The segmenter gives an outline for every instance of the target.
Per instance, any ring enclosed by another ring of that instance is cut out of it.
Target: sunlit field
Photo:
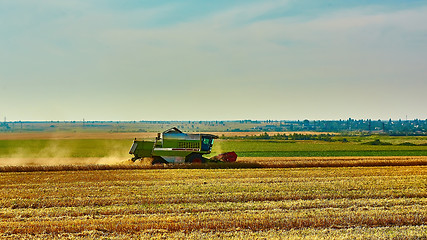
[[[142,161],[130,162],[128,151],[132,141],[126,136],[87,135],[78,138],[63,136],[51,139],[43,137],[31,139],[25,136],[0,140],[0,239],[79,238],[99,239],[160,238],[203,239],[301,239],[331,238],[338,239],[358,239],[427,238],[427,156],[424,138],[387,139],[380,140],[393,142],[393,145],[366,145],[361,143],[373,140],[343,142],[307,141],[281,141],[222,139],[215,141],[212,155],[228,151],[236,151],[239,156],[236,163],[220,163],[168,165],[152,165]],[[413,145],[398,145],[410,141]]]
[[[156,169],[126,170],[30,172],[21,173],[9,172],[0,174],[0,207],[0,231],[1,237],[119,237],[186,237],[196,239],[202,237],[231,237],[244,240],[247,236],[274,238],[297,238],[305,236],[367,237],[387,239],[394,237],[427,237],[427,166],[399,167],[312,168],[238,169]]]
[[[50,135],[15,134],[3,135],[0,141],[0,165],[53,165],[76,164],[111,164],[122,163],[132,157],[128,153],[133,139],[130,133],[119,133],[115,134],[105,133],[81,134],[60,133]],[[346,142],[335,141],[331,142],[310,140],[302,141],[274,140],[263,140],[219,139],[215,141],[212,152],[208,157],[224,152],[235,151],[240,158],[252,158],[256,157],[269,158],[298,157],[306,158],[321,157],[358,157],[407,156],[420,157],[427,156],[427,137],[385,137],[381,136],[381,141],[394,145],[365,145],[373,138],[356,138]],[[152,133],[135,133],[135,137],[153,139]]]

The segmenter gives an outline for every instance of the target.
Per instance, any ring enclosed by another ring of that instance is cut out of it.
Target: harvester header
[[[134,155],[132,161],[144,158],[152,158],[152,164],[161,163],[203,163],[211,161],[216,161],[233,162],[238,158],[235,152],[224,153],[209,159],[202,156],[211,153],[214,140],[218,138],[218,136],[210,134],[192,134],[184,133],[177,128],[173,127],[163,132],[158,134],[154,141],[134,140],[129,153]]]

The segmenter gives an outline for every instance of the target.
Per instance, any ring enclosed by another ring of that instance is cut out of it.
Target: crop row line
[[[423,159],[409,160],[357,160],[353,161],[343,160],[337,160],[325,161],[321,160],[317,161],[312,160],[306,161],[293,161],[259,162],[250,161],[246,162],[224,163],[191,164],[148,165],[134,164],[114,164],[110,165],[104,164],[78,165],[40,165],[18,166],[0,166],[0,172],[29,172],[52,171],[78,171],[111,170],[122,170],[145,169],[231,169],[254,168],[297,168],[330,167],[368,167],[391,166],[427,166],[427,158]]]

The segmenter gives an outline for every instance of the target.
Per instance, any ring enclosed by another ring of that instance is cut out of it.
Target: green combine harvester
[[[218,136],[210,134],[187,134],[174,127],[158,134],[158,135],[154,141],[147,141],[135,139],[129,153],[135,155],[132,159],[134,162],[139,159],[146,158],[152,158],[152,164],[163,163],[195,163],[216,162],[220,161],[227,162],[234,162],[237,158],[237,154],[234,152],[223,153],[209,159],[202,156],[211,153],[214,140],[218,138]]]

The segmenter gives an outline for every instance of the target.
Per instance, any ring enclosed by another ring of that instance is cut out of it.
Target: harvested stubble
[[[427,156],[396,156],[374,157],[365,156],[363,157],[240,157],[238,161],[241,163],[256,163],[263,167],[272,168],[312,167],[356,167],[379,166],[427,166]]]
[[[47,171],[84,171],[101,170],[142,169],[230,169],[253,168],[288,168],[321,167],[363,167],[386,166],[427,166],[427,156],[410,156],[404,157],[398,156],[396,157],[303,157],[305,158],[297,157],[242,157],[238,158],[237,162],[231,163],[226,163],[222,162],[218,163],[194,164],[174,164],[154,165],[138,161],[134,163],[130,161],[125,161],[120,164],[86,164],[48,165],[20,165],[0,166],[0,172],[24,172]],[[81,160],[77,159],[76,162],[91,162],[88,160],[83,159]]]
[[[183,237],[208,236],[218,237],[243,236],[243,232],[255,237],[267,236],[281,238],[291,233],[300,238],[307,230],[322,235],[322,231],[342,232],[343,236],[354,237],[362,233],[362,237],[374,237],[378,232],[392,230],[389,237],[410,229],[415,237],[426,237],[427,207],[427,167],[423,166],[401,167],[384,167],[265,169],[163,169],[86,171],[22,172],[0,173],[0,195],[0,237],[22,237],[65,236],[78,237],[79,232],[109,237],[120,236],[124,238],[132,236]]]

